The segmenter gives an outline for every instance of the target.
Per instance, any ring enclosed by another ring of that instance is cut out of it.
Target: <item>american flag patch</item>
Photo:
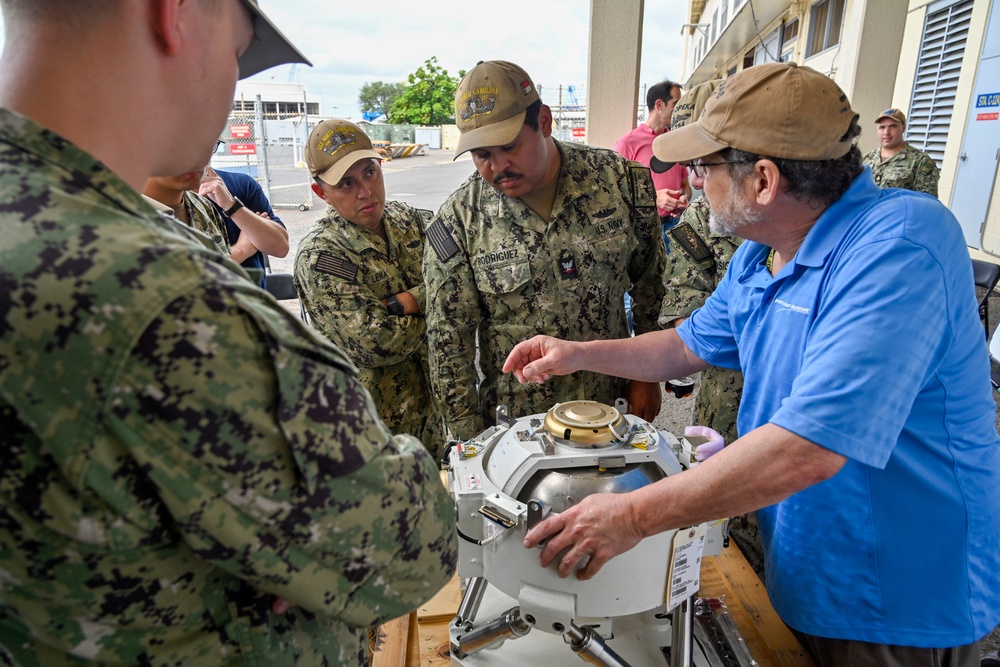
[[[459,248],[445,227],[441,220],[437,220],[426,228],[426,235],[440,262],[446,262],[458,252]]]
[[[358,267],[352,263],[327,251],[321,251],[315,263],[315,270],[345,279],[352,282],[356,282]]]

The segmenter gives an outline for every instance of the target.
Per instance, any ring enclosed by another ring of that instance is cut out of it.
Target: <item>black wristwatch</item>
[[[228,209],[223,212],[227,217],[231,217],[234,213],[243,208],[244,208],[244,204],[238,197],[234,197],[234,202],[232,206]]]
[[[405,314],[404,306],[397,300],[396,295],[391,295],[387,300],[386,306],[390,315],[399,317]]]

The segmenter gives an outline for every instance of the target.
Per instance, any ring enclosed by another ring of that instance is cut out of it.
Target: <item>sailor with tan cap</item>
[[[439,459],[445,443],[442,421],[430,391],[424,311],[425,295],[422,271],[424,229],[432,213],[386,199],[380,156],[372,147],[371,139],[356,125],[348,120],[333,119],[321,122],[312,132],[306,147],[306,162],[314,179],[313,190],[330,207],[301,240],[295,262],[295,286],[311,324],[345,351],[359,369],[359,378],[371,393],[379,414],[393,432],[412,434]]]
[[[139,191],[149,177],[189,173],[194,188],[231,109],[236,80],[281,63],[308,61],[267,21],[254,0],[0,0],[7,38],[0,60],[0,451],[0,664],[22,667],[103,665],[209,667],[368,666],[367,628],[407,613],[434,595],[456,569],[455,513],[432,458],[414,438],[389,432],[346,355],[259,288],[235,262],[218,254],[199,233],[144,201]]]
[[[874,181],[882,187],[890,187],[903,188],[929,194],[936,197],[938,192],[939,170],[933,159],[924,152],[912,146],[903,139],[906,126],[906,116],[899,108],[885,109],[875,122],[880,146],[865,156],[862,163],[866,166],[871,167]]]
[[[628,397],[632,411],[651,420],[659,411],[662,393],[658,383],[630,383],[620,378],[584,373],[544,386],[522,386],[499,370],[514,343],[540,331],[577,340],[629,336],[622,297],[629,290],[637,304],[633,320],[637,332],[653,331],[662,298],[663,249],[650,170],[611,151],[556,141],[552,136],[552,111],[541,102],[536,86],[524,70],[506,61],[485,61],[470,70],[459,85],[454,103],[459,132],[458,154],[470,151],[477,170],[442,206],[427,231],[424,267],[428,293],[427,323],[435,394],[448,406],[446,421],[454,437],[473,437],[493,422],[496,406],[503,404],[516,416],[542,412],[565,400],[590,399],[612,404],[617,397]],[[477,336],[482,382],[476,375]]]
[[[745,387],[739,414],[739,439],[693,469],[624,495],[593,495],[528,532],[526,549],[547,540],[539,555],[542,567],[556,561],[561,575],[588,579],[610,559],[653,533],[756,510],[766,558],[767,590],[774,608],[823,666],[978,665],[978,641],[1000,623],[1000,546],[995,529],[1000,515],[1000,446],[971,269],[961,229],[948,209],[932,198],[902,190],[881,190],[872,180],[854,143],[861,130],[846,94],[828,76],[791,63],[757,65],[728,78],[716,90],[699,119],[656,140],[654,151],[663,162],[686,163],[704,174],[712,227],[745,237],[717,290],[680,327],[626,339],[579,343],[538,336],[515,347],[503,368],[527,383],[585,370],[656,381],[719,365],[744,371]]]

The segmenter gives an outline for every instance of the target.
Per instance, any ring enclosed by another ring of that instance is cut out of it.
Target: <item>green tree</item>
[[[362,112],[382,114],[388,116],[396,99],[401,95],[405,88],[404,83],[389,83],[381,81],[370,83],[365,83],[359,91],[359,106]]]
[[[438,65],[436,57],[431,57],[413,73],[408,75],[408,83],[403,92],[396,100],[390,112],[388,119],[390,123],[405,123],[421,125],[439,125],[454,122],[454,99],[458,84],[465,71],[461,70],[457,77],[450,76],[447,71]]]

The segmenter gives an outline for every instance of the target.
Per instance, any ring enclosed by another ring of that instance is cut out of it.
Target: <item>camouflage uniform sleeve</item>
[[[313,613],[335,617],[360,628],[401,615],[432,596],[452,575],[456,560],[453,506],[429,454],[414,437],[392,435],[378,418],[371,399],[337,348],[308,330],[294,316],[250,292],[232,292],[221,286],[208,286],[174,302],[142,334],[120,374],[108,426],[153,485],[181,535],[197,555],[265,592],[278,595]],[[198,323],[213,322],[210,331]]]
[[[221,215],[210,200],[192,191],[184,193],[187,200],[191,205],[192,213],[191,226],[201,231],[209,236],[219,254],[227,257],[231,255],[231,248],[225,223]]]
[[[878,161],[878,155],[879,149],[875,149],[875,151],[870,152],[863,157],[862,165],[874,168]]]
[[[315,268],[322,252],[330,253],[314,246],[300,250],[295,262],[295,285],[302,303],[314,327],[344,349],[356,365],[367,368],[394,365],[408,358],[425,344],[425,319],[419,315],[392,316],[376,294],[357,277],[360,269],[346,260],[338,264],[337,273],[329,273]]]
[[[227,229],[223,218],[214,205],[207,206],[208,214],[212,219],[212,225],[217,231],[218,241],[220,252],[226,256],[231,255],[231,245],[229,241]]]
[[[633,301],[633,324],[636,335],[659,329],[657,320],[665,292],[662,277],[665,269],[666,253],[662,239],[661,224],[657,211],[655,191],[649,169],[631,161],[622,179],[621,187],[632,213],[632,223],[638,242],[637,250],[631,258],[628,267],[628,274],[633,286],[629,291]]]
[[[936,197],[938,196],[939,169],[933,159],[924,153],[921,153],[913,166],[914,174],[914,183],[913,190],[926,193]]]
[[[406,273],[416,276],[407,290],[414,298],[418,304],[421,313],[425,313],[427,305],[426,291],[422,268],[423,256],[423,251],[414,255],[415,266],[406,268]],[[413,213],[413,223],[419,234],[420,242],[426,246],[425,230],[433,216],[433,212],[425,209],[411,209]]]
[[[465,439],[478,434],[484,428],[478,407],[476,360],[476,342],[477,328],[482,316],[479,293],[467,252],[464,235],[458,233],[461,228],[457,202],[448,200],[428,227],[424,253],[424,274],[427,291],[427,309],[426,313],[431,385],[434,393],[443,406],[446,424],[453,437]]]
[[[415,299],[420,309],[421,314],[426,312],[426,291],[425,284],[421,281],[407,288],[407,290]]]
[[[714,290],[715,281],[710,274],[716,269],[713,255],[702,232],[708,228],[709,207],[703,196],[699,197],[682,213],[678,225],[670,232],[672,239],[672,252],[667,256],[664,283],[666,292],[659,315],[659,324],[663,327],[669,327],[674,320],[687,317],[704,303]]]

